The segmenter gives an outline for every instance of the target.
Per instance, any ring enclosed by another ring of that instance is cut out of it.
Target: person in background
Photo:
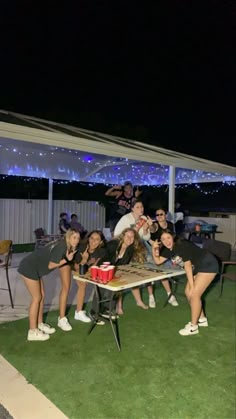
[[[126,228],[119,236],[113,239],[107,243],[105,256],[101,263],[106,261],[110,262],[114,266],[124,265],[128,264],[133,261],[133,262],[144,263],[146,254],[146,250],[135,229],[131,228]],[[132,288],[131,291],[138,307],[140,307],[144,309],[148,309],[148,306],[144,304],[142,300],[139,288]],[[117,305],[114,301],[114,311],[115,309],[115,303],[116,305],[116,310],[117,314],[123,314],[122,301],[122,295],[119,295],[117,302]],[[111,296],[111,292],[106,290],[99,289],[100,294],[102,295],[103,299],[110,298]],[[104,303],[104,310],[102,310],[102,316],[109,318],[109,311],[108,307]],[[93,314],[96,310],[97,298],[96,300],[96,293],[94,296],[92,308],[91,313]]]
[[[70,266],[73,262],[77,249],[80,238],[79,233],[73,230],[68,230],[63,239],[51,242],[45,246],[35,250],[23,259],[20,264],[18,270],[31,296],[31,301],[29,309],[29,328],[27,337],[28,341],[44,341],[49,339],[50,335],[57,331],[49,325],[43,322],[43,312],[45,295],[43,282],[42,278],[57,268],[62,271],[65,267],[69,267],[70,272]],[[58,327],[60,327],[64,330],[71,330],[71,328],[66,317],[62,318],[58,317]],[[67,328],[62,328],[67,326]]]
[[[214,279],[219,270],[219,266],[216,257],[205,249],[200,248],[193,243],[184,239],[177,239],[174,233],[168,230],[162,232],[160,239],[162,246],[156,241],[152,245],[153,259],[158,266],[168,259],[171,259],[174,263],[184,268],[186,274],[187,280],[185,291],[186,296],[189,302],[191,309],[191,321],[187,323],[183,329],[179,330],[179,335],[186,336],[194,335],[199,333],[199,327],[208,327],[208,320],[203,310],[201,299],[202,295]]]
[[[130,212],[132,202],[139,197],[143,192],[139,190],[139,186],[134,193],[132,182],[126,181],[123,186],[119,185],[116,185],[108,189],[105,194],[106,196],[115,198],[115,203],[113,208],[112,213],[108,222],[108,226],[113,234],[115,226],[122,216]]]
[[[153,222],[149,216],[144,216],[144,207],[142,202],[138,200],[133,200],[131,207],[131,212],[125,215],[120,219],[115,228],[114,233],[114,237],[118,236],[127,228],[134,228],[139,235],[139,237],[145,241],[149,241],[151,236],[150,231],[153,231]],[[149,308],[155,308],[156,306],[155,299],[153,293],[153,289],[152,285],[148,285],[149,301]]]
[[[160,242],[160,239],[162,232],[168,229],[169,231],[174,232],[174,225],[171,221],[167,221],[167,214],[164,208],[160,207],[156,209],[155,216],[156,220],[153,224],[153,228],[149,242],[150,246],[150,252],[151,250],[151,246],[155,241]],[[164,280],[163,279],[162,284],[168,296],[171,294],[171,288],[170,284],[168,280]],[[168,300],[168,304],[169,303],[173,306],[178,306],[178,302],[173,294]]]
[[[79,271],[79,265],[86,265],[89,267],[93,265],[97,265],[104,257],[106,250],[106,240],[103,234],[100,230],[94,230],[89,234],[86,242],[81,244],[75,258],[75,262],[74,267],[75,271]],[[74,317],[75,319],[87,323],[92,321],[86,314],[85,310],[83,310],[85,295],[86,287],[86,283],[82,281],[76,280],[78,288],[77,297],[77,305]]]
[[[184,223],[185,211],[179,202],[176,202],[175,205],[175,213],[174,217],[175,221],[175,231],[178,236],[182,235],[184,231],[185,226]]]
[[[82,225],[78,220],[78,217],[74,212],[71,216],[70,227],[75,230],[79,232],[80,234],[81,239],[83,239],[87,232],[83,226]]]
[[[61,234],[65,234],[70,227],[70,225],[68,221],[68,214],[64,212],[63,211],[60,215],[59,226],[59,230]]]

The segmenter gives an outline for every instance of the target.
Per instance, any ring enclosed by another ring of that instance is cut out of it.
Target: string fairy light
[[[3,155],[2,162],[2,170],[9,175],[59,179],[64,178],[67,182],[74,181],[80,182],[84,180],[90,183],[122,183],[128,178],[135,184],[158,187],[164,184],[168,186],[169,180],[169,167],[166,165],[133,161],[125,157],[111,157],[94,154],[90,154],[76,150],[62,148],[58,147],[35,144],[26,144],[15,142],[16,145],[10,146],[3,143],[0,146]],[[224,177],[218,173],[213,173],[183,168],[176,168],[176,175],[175,182],[177,186],[181,185],[185,188],[187,184],[194,185],[211,182],[231,182],[236,181],[236,176]],[[202,193],[206,192],[203,186]],[[217,189],[213,193],[217,193]]]

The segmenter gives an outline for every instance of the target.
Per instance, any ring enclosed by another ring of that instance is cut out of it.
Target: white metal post
[[[174,221],[175,203],[175,166],[171,165],[173,166],[169,166],[169,187],[168,206],[168,210],[171,216],[173,223]]]
[[[48,180],[48,225],[47,230],[48,234],[52,234],[52,230],[53,214],[53,180],[54,179],[50,178]]]

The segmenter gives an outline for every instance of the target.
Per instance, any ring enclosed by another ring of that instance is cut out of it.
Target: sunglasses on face
[[[163,213],[156,213],[156,216],[163,216],[165,214]]]

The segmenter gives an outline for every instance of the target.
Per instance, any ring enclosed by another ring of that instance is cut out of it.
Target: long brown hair
[[[146,249],[142,241],[141,240],[139,235],[136,230],[130,227],[129,227],[125,229],[124,229],[120,235],[117,238],[119,242],[118,248],[120,248],[122,246],[124,239],[125,234],[130,231],[132,231],[134,234],[134,241],[132,245],[130,246],[133,246],[134,251],[133,255],[132,260],[133,261],[140,263],[144,263],[144,262],[146,258]]]

